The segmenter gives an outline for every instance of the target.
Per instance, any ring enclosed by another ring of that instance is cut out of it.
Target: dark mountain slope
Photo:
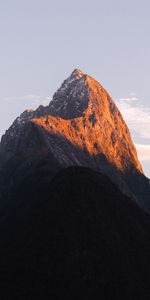
[[[130,199],[121,193],[117,187],[106,177],[92,170],[85,168],[72,167],[61,171],[50,181],[46,180],[43,186],[42,175],[40,180],[37,172],[38,187],[31,184],[33,175],[24,181],[24,185],[14,192],[14,200],[20,204],[13,211],[9,211],[9,215],[1,218],[0,227],[0,294],[8,299],[31,299],[35,298],[40,299],[145,299],[150,299],[150,288],[149,284],[150,276],[150,218]],[[26,209],[22,209],[22,204],[30,203]]]

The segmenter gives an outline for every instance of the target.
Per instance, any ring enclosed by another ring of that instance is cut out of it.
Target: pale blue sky
[[[6,130],[16,116],[24,109],[48,101],[64,79],[77,67],[96,78],[106,88],[113,98],[118,104],[125,118],[132,133],[135,144],[145,144],[150,145],[150,91],[149,87],[150,79],[150,0],[128,0],[124,1],[118,0],[95,0],[91,1],[85,0],[57,0],[53,1],[49,0],[0,0],[0,80],[1,84],[0,93],[0,135]],[[145,148],[138,146],[139,151],[146,174],[150,177],[150,146]]]

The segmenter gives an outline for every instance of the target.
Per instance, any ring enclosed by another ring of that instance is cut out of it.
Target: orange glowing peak
[[[120,112],[112,99],[105,89],[101,85],[100,83],[90,76],[85,74],[78,69],[75,69],[67,80],[64,81],[62,85],[54,95],[53,99],[50,103],[49,108],[49,116],[33,119],[33,122],[45,129],[50,133],[54,133],[60,136],[60,135],[72,144],[75,145],[81,149],[86,149],[90,155],[95,156],[103,154],[109,162],[115,166],[120,171],[124,172],[133,167],[142,173],[143,171],[137,156],[137,153],[128,128]]]

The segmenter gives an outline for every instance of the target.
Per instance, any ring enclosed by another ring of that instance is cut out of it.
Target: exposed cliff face
[[[123,119],[121,114],[110,96],[107,92],[96,80],[76,69],[67,80],[64,81],[62,85],[54,95],[53,99],[47,107],[40,106],[36,111],[26,111],[18,118],[15,121],[3,137],[0,146],[0,158],[1,166],[13,159],[14,156],[19,155],[20,160],[24,160],[24,166],[28,162],[32,165],[44,159],[57,162],[57,169],[53,166],[55,170],[74,165],[87,166],[100,171],[106,174],[116,182],[124,192],[129,192],[124,179],[126,175],[129,177],[138,174],[143,174],[142,168],[138,160],[136,150],[133,144],[129,130]],[[15,173],[19,171],[18,164]],[[50,169],[52,164],[49,164]]]
[[[75,145],[82,149],[86,149],[92,156],[97,155],[100,153],[104,155],[110,163],[114,165],[119,171],[129,171],[134,168],[142,172],[142,168],[138,160],[136,150],[131,139],[130,133],[118,109],[109,95],[103,87],[95,80],[89,76],[82,74],[81,71],[75,70],[71,76],[56,93],[49,107],[50,115],[34,119],[32,121],[50,132],[53,132],[62,136],[74,145]]]

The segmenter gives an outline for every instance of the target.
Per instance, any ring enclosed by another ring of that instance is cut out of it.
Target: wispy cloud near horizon
[[[127,124],[132,134],[134,141],[136,135],[136,141],[135,145],[137,150],[138,156],[142,164],[147,163],[145,164],[150,164],[150,108],[143,106],[139,98],[137,97],[136,97],[135,93],[130,93],[129,97],[123,98],[118,99],[117,102],[118,107],[122,113],[123,117]],[[148,173],[147,171],[147,175],[149,175]]]
[[[133,93],[130,93],[129,97],[121,98],[119,100],[120,102],[125,101],[126,102],[139,101],[139,100],[136,96],[136,94],[132,92]]]
[[[140,100],[135,95],[131,94],[130,95],[130,96],[125,98],[121,98],[117,100],[117,104],[128,126],[131,130],[131,131],[135,133],[141,138],[145,139],[150,142],[150,108],[143,106]]]
[[[139,144],[135,144],[138,154],[140,161],[150,161],[150,143],[149,145]]]

